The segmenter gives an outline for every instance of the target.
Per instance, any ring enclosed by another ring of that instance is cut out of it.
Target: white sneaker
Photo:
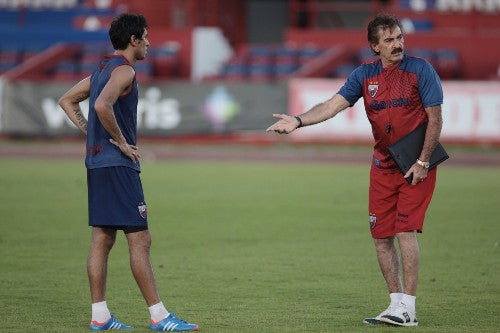
[[[370,318],[365,318],[363,321],[363,323],[368,324],[381,324],[381,317],[390,313],[391,309],[390,305],[389,307],[378,315],[378,316]]]
[[[405,305],[401,303],[401,304],[394,308],[387,314],[383,315],[380,319],[380,321],[386,323],[394,325],[403,326],[418,326],[418,321],[416,317],[416,313],[408,309]]]

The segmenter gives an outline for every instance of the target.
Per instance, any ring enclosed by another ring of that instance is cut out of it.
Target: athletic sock
[[[151,318],[151,320],[156,323],[160,322],[161,321],[170,315],[170,314],[166,309],[163,303],[161,302],[147,308],[150,310]]]
[[[403,297],[404,293],[390,293],[390,300],[391,298],[390,307],[392,308],[396,307],[401,301],[402,297]]]
[[[415,312],[415,308],[416,296],[405,294],[404,294],[401,300],[401,303],[405,305],[407,308],[413,312]]]
[[[100,323],[106,323],[111,317],[111,315],[109,309],[108,309],[106,301],[101,301],[103,302],[92,303],[92,321],[94,321]]]

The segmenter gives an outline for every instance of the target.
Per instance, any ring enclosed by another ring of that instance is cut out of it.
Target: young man
[[[92,228],[92,241],[87,266],[92,304],[92,319],[90,325],[90,330],[131,330],[132,327],[124,324],[111,315],[106,303],[105,295],[108,255],[114,244],[118,230],[123,230],[128,240],[131,270],[150,311],[151,316],[150,329],[154,331],[197,331],[199,326],[184,321],[169,313],[161,301],[157,290],[149,254],[151,243],[151,236],[148,230],[147,210],[140,178],[140,153],[136,143],[138,88],[133,65],[138,61],[145,58],[149,44],[147,37],[147,23],[142,15],[122,14],[111,23],[109,35],[116,53],[105,57],[91,76],[83,79],[61,97],[59,103],[70,119],[87,137],[87,153],[86,158],[89,213],[89,224]],[[90,97],[88,121],[83,115],[79,103]]]
[[[419,247],[416,234],[422,232],[425,213],[432,197],[436,180],[436,169],[428,170],[430,157],[438,141],[442,126],[441,105],[443,101],[443,94],[439,77],[430,64],[422,59],[410,57],[404,53],[404,40],[401,25],[397,18],[386,14],[379,14],[368,24],[368,41],[372,50],[380,59],[372,63],[362,65],[353,71],[342,88],[330,99],[313,107],[308,111],[296,117],[280,114],[273,115],[279,120],[266,130],[282,134],[291,132],[300,127],[316,124],[331,118],[348,107],[354,105],[359,98],[363,97],[366,113],[371,124],[375,143],[370,175],[369,200],[369,213],[370,229],[374,242],[379,264],[390,294],[390,305],[376,317],[366,318],[363,322],[371,324],[383,322],[395,325],[408,326],[418,326],[415,307],[419,262]],[[423,148],[418,159],[404,176],[398,170],[386,148],[424,123],[428,123]],[[400,272],[400,259],[395,242],[397,238],[401,257],[403,284]],[[405,178],[413,176],[412,183],[408,184]]]

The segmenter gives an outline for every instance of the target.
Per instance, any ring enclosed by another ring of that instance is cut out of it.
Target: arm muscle
[[[87,99],[90,95],[90,77],[88,77],[79,82],[64,94],[59,100],[59,104],[64,111],[72,122],[85,134],[87,133],[87,120],[83,114],[79,103]]]

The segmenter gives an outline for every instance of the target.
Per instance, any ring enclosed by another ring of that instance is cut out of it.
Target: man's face
[[[147,53],[147,49],[149,46],[150,45],[147,37],[148,32],[145,30],[141,39],[137,39],[138,46],[137,48],[136,55],[136,59],[141,60],[145,59]]]
[[[372,44],[371,46],[374,51],[379,53],[382,63],[383,67],[388,67],[397,64],[402,61],[403,57],[404,45],[404,40],[403,35],[398,25],[392,29],[385,29],[379,28],[378,33],[379,39],[378,44]]]

